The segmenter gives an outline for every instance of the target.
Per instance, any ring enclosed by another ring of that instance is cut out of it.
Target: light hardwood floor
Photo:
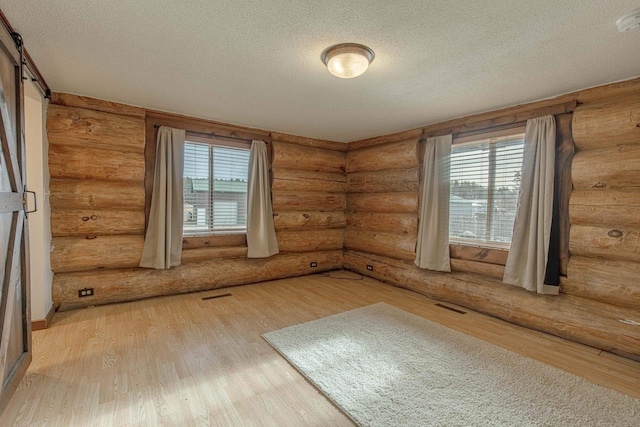
[[[77,426],[162,425],[301,426],[352,425],[348,419],[280,357],[261,337],[262,333],[382,301],[521,354],[550,364],[604,386],[640,398],[640,363],[555,337],[522,328],[467,310],[464,315],[435,306],[436,302],[418,294],[366,278],[361,280],[343,279],[316,275],[224,289],[78,310],[56,314],[50,328],[33,334],[34,360],[14,397],[0,419],[0,426],[21,425],[34,426],[45,425]],[[231,292],[231,297],[205,300],[201,298]],[[336,277],[356,277],[355,273],[333,272]]]

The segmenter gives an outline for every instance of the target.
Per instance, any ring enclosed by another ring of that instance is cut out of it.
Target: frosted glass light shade
[[[620,32],[624,32],[632,30],[640,27],[640,8],[638,8],[618,19],[616,23],[619,31]]]
[[[328,69],[330,73],[337,77],[346,79],[357,77],[365,72],[375,56],[374,52],[369,48],[363,45],[348,43],[331,46],[324,50],[321,55],[321,59]]]

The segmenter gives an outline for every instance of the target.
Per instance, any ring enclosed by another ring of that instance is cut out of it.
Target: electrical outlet
[[[367,265],[367,270],[369,271],[373,271],[373,266],[371,265]]]
[[[317,262],[311,262],[310,265],[311,268],[316,268],[317,266]]]
[[[78,296],[82,298],[83,297],[93,296],[94,294],[94,288],[83,288],[85,289],[78,290]]]

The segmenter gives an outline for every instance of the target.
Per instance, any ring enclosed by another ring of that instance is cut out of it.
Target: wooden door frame
[[[11,124],[6,105],[0,105],[0,126],[1,142],[12,186],[12,195],[6,199],[11,199],[11,206],[20,206],[19,210],[13,211],[11,231],[10,231],[5,273],[0,304],[0,336],[4,330],[9,290],[9,286],[17,250],[20,250],[16,260],[21,264],[20,281],[22,319],[23,350],[6,380],[0,387],[0,413],[4,410],[26,372],[32,360],[32,352],[30,308],[29,264],[28,255],[28,228],[25,211],[24,184],[26,162],[25,157],[24,104],[23,70],[24,60],[22,41],[21,37],[15,33],[10,33],[4,25],[0,30],[0,47],[14,62],[16,69],[15,81],[16,93],[16,107],[15,115],[17,135],[11,135]],[[15,153],[12,153],[12,145],[15,141]],[[16,238],[19,230],[20,238]]]

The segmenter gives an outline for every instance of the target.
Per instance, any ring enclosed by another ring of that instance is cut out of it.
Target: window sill
[[[246,246],[246,231],[240,231],[238,232],[221,232],[204,235],[183,235],[182,245],[183,249],[188,249],[204,247],[227,246]]]
[[[488,242],[479,242],[473,239],[467,239],[459,237],[454,238],[450,238],[450,245],[458,245],[463,246],[483,248],[496,250],[509,251],[510,247],[510,243]]]
[[[450,258],[501,265],[505,266],[509,250],[508,248],[501,248],[490,246],[480,246],[479,244],[473,243],[450,242],[449,246],[450,250]]]

